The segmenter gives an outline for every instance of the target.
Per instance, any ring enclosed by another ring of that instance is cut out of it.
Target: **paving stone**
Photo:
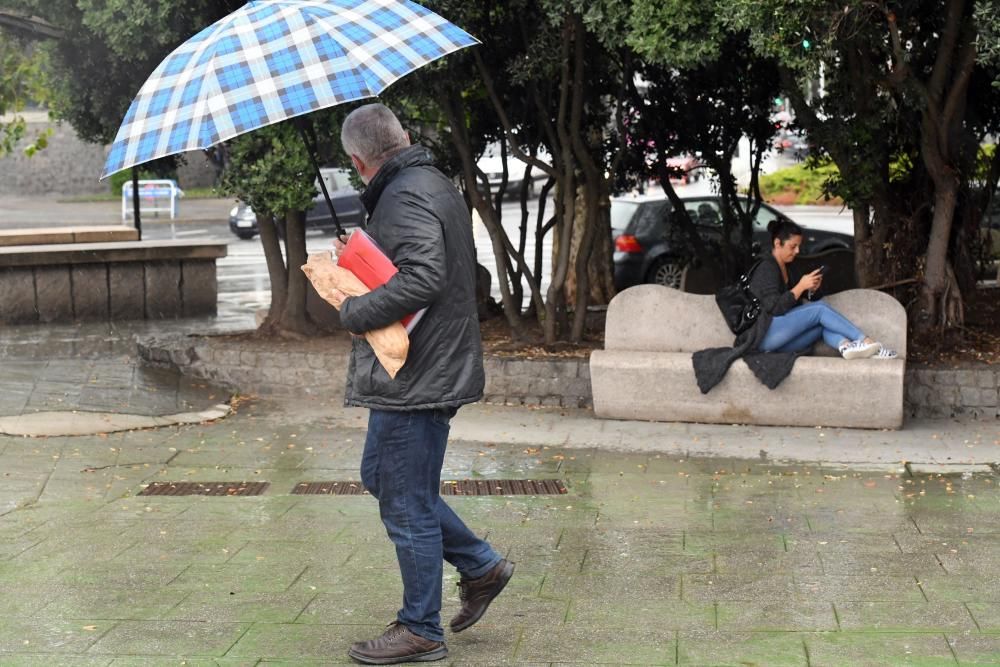
[[[370,639],[381,634],[385,628],[384,624],[370,626],[354,625],[269,624],[259,623],[252,626],[227,653],[225,657],[242,658],[282,659],[294,663],[300,659],[323,660],[335,659],[341,655],[345,658],[351,643]]]
[[[34,618],[27,619],[9,618],[0,624],[0,662],[4,654],[23,653],[82,654],[103,635],[115,626],[114,622],[87,620],[66,621],[58,619],[51,620]]]
[[[116,625],[89,649],[90,654],[152,655],[169,656],[185,655],[196,656],[223,656],[249,628],[249,624],[242,623],[165,621],[124,621]]]
[[[524,629],[516,646],[516,657],[518,661],[538,662],[548,660],[554,662],[575,662],[589,664],[664,664],[673,662],[676,654],[675,633],[654,625],[642,627],[618,628],[588,627],[581,625],[568,624],[558,628],[530,626]],[[507,646],[500,644],[498,654],[502,656],[507,654]],[[513,636],[509,645],[513,650]]]
[[[896,553],[849,556],[842,554],[826,554],[821,550],[818,555],[822,561],[822,572],[832,575],[858,575],[881,574],[897,576],[928,575],[942,574],[945,572],[937,558],[932,554],[908,554]]]
[[[145,655],[123,658],[116,658],[109,667],[218,667],[219,663],[215,659],[207,658],[195,658],[178,656],[166,658],[160,656]],[[253,666],[245,661],[241,665]]]
[[[36,615],[52,619],[81,619],[94,618],[106,620],[150,620],[162,618],[188,595],[187,592],[151,589],[138,592],[99,588],[67,588],[59,590]]]
[[[986,578],[955,575],[921,576],[920,583],[929,600],[933,602],[946,601],[971,602],[1000,602],[1000,579],[994,577]]]
[[[847,601],[925,602],[925,598],[915,577],[900,576],[866,575],[853,576],[825,575],[817,577],[800,576],[796,578],[797,589],[800,596],[805,599],[819,599],[837,603]]]
[[[969,602],[965,605],[975,619],[977,627],[984,632],[996,633],[1000,633],[1000,603],[991,603]]]
[[[221,591],[206,593],[194,593],[184,596],[182,600],[161,617],[170,620],[209,622],[252,623],[290,623],[296,621],[316,595],[308,592],[284,593],[241,593]]]
[[[962,603],[935,603],[869,602],[842,602],[836,605],[840,628],[845,631],[885,632],[904,633],[973,631],[977,629],[972,617]]]
[[[629,597],[613,597],[596,600],[588,597],[570,600],[565,619],[567,624],[581,627],[626,628],[634,625],[637,618],[656,618],[658,627],[667,630],[707,630],[715,628],[716,621],[715,606],[710,604],[694,604],[670,599],[658,600],[639,600]],[[536,620],[529,616],[530,621]]]
[[[838,629],[836,615],[832,604],[821,600],[813,601],[803,601],[785,600],[769,602],[758,601],[752,604],[737,602],[718,602],[717,607],[717,627],[720,631],[757,632],[819,631],[833,631]]]
[[[108,657],[90,657],[43,654],[32,655],[28,653],[3,655],[3,662],[6,667],[107,667],[113,661]]]
[[[1000,635],[995,634],[989,635],[979,635],[966,633],[961,635],[948,633],[947,641],[957,657],[960,665],[988,665],[994,667],[1000,663]]]
[[[801,633],[743,633],[721,632],[680,632],[677,639],[678,649],[678,665],[765,665],[777,667],[794,666],[806,667],[808,663]]]
[[[855,667],[883,667],[887,665],[917,665],[926,667],[957,664],[943,633],[923,634],[841,633],[807,634],[803,636],[808,651],[810,667],[830,667],[844,665]]]
[[[687,575],[683,577],[682,600],[695,603],[730,601],[780,601],[795,597],[797,593],[795,582],[792,576],[782,574],[766,575],[751,579],[743,575],[711,574],[709,575]]]

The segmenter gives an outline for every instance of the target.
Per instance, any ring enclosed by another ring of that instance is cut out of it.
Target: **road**
[[[143,217],[143,239],[173,239],[195,241],[223,241],[229,243],[229,255],[217,263],[221,311],[233,314],[238,312],[250,314],[269,305],[269,282],[262,248],[259,239],[246,241],[238,239],[229,231],[226,218],[231,202],[220,200],[188,200],[180,205],[183,219],[173,223],[162,218]],[[121,224],[119,204],[112,202],[83,203],[41,202],[34,200],[9,199],[0,202],[0,228],[32,228],[68,225]],[[805,225],[849,232],[853,225],[850,210],[817,207],[778,207],[787,215]],[[484,225],[478,220],[473,224],[479,262],[496,276],[496,267],[490,237]],[[502,223],[513,243],[517,243],[521,215],[519,203],[508,199],[502,207]],[[551,232],[544,241],[542,263],[542,291],[547,290],[551,268]],[[681,197],[711,195],[711,184],[703,180],[687,186],[676,186]],[[330,238],[319,232],[309,232],[307,237],[308,252],[319,252],[330,248]],[[526,242],[526,259],[533,264],[535,246],[533,233],[529,233]],[[537,201],[528,206],[528,229],[533,231],[537,214]],[[499,302],[500,294],[498,282],[493,278],[491,293]],[[657,189],[652,189],[646,195],[654,196],[663,194]],[[546,214],[551,214],[551,201]]]

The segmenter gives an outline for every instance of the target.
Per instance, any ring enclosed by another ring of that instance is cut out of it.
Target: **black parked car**
[[[341,226],[346,228],[363,226],[366,215],[359,193],[351,184],[349,171],[344,169],[321,169],[327,187]],[[259,233],[256,215],[252,208],[241,201],[229,212],[229,226],[232,232],[242,239],[251,239]],[[318,229],[329,235],[335,234],[335,226],[327,204],[320,192],[315,199],[312,207],[306,214],[306,229]],[[284,237],[284,220],[279,220],[277,226],[278,235]]]
[[[693,254],[685,243],[680,229],[671,227],[671,202],[665,197],[652,198],[614,198],[611,203],[611,223],[614,242],[614,259],[615,283],[618,291],[645,282],[680,288],[684,269]],[[682,199],[691,219],[698,227],[700,236],[710,243],[721,239],[722,223],[719,197],[693,197]],[[809,229],[803,225],[806,233],[803,240],[802,255],[811,255],[834,249],[853,249],[853,236],[841,233]],[[763,249],[769,246],[768,223],[777,218],[788,219],[786,215],[763,203],[758,212],[754,225],[754,243]]]

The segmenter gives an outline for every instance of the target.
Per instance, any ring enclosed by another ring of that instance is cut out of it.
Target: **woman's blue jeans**
[[[440,620],[442,592],[443,559],[454,565],[463,577],[476,578],[485,574],[502,559],[489,544],[471,532],[440,496],[440,478],[451,420],[458,408],[446,408],[434,410],[399,411],[371,410],[361,467],[363,485],[378,500],[381,519],[395,547],[403,583],[403,605],[397,616],[398,621],[415,633],[431,641],[443,641],[444,635]]]
[[[863,339],[865,335],[845,317],[824,302],[820,301],[805,304],[795,307],[783,315],[774,317],[759,349],[767,352],[796,352],[808,349],[821,338],[831,347],[836,350],[843,340],[851,341]]]

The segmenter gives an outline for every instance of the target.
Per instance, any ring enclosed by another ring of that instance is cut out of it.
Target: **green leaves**
[[[43,102],[46,98],[43,73],[40,66],[41,60],[38,53],[4,30],[0,30],[0,116],[10,113],[15,115],[6,122],[0,122],[0,156],[13,151],[18,143],[24,138],[26,131],[26,123],[19,114],[29,102]],[[47,139],[44,135],[25,151],[31,156],[46,145]]]
[[[304,144],[291,122],[275,124],[238,137],[227,143],[229,162],[221,183],[221,190],[247,203],[257,212],[283,215],[287,211],[301,211],[309,208],[317,191],[314,186],[314,171]]]
[[[684,0],[640,0],[633,3],[629,18],[627,44],[648,62],[666,66],[686,67],[700,64],[718,57],[727,28],[720,18],[724,12],[720,2],[713,0],[702,2],[691,2]]]

